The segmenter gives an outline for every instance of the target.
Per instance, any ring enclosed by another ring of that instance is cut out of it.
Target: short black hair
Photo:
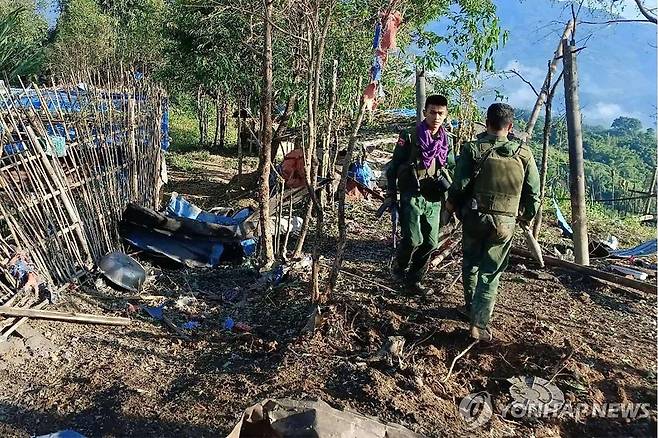
[[[498,130],[502,129],[514,122],[514,109],[510,105],[503,103],[495,103],[490,105],[487,111],[487,122],[489,126],[493,129]]]
[[[427,109],[429,105],[442,106],[448,107],[448,103],[447,98],[441,95],[431,95],[426,98],[424,109]]]

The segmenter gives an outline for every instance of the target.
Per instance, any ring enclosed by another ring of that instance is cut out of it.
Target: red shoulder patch
[[[405,139],[401,136],[399,136],[397,143],[398,146],[404,146],[406,143]]]

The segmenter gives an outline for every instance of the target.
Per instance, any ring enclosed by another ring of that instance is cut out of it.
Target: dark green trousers
[[[471,321],[473,325],[483,329],[487,327],[491,319],[497,296],[500,276],[507,266],[516,221],[514,217],[500,215],[484,214],[476,212],[470,212],[465,215],[463,222],[463,273],[464,297],[466,305],[471,307]]]
[[[441,207],[441,202],[429,202],[421,195],[402,195],[400,201],[400,226],[402,238],[397,250],[396,263],[399,270],[406,273],[406,281],[410,283],[420,281],[428,269],[431,254],[437,248],[439,232],[439,219]]]

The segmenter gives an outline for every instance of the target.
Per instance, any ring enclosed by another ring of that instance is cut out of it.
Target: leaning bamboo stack
[[[162,122],[167,99],[162,91],[147,80],[137,78],[130,72],[118,71],[104,76],[82,73],[58,84],[41,85],[20,83],[20,87],[0,90],[0,234],[0,257],[5,259],[18,248],[28,253],[42,278],[52,284],[64,284],[84,270],[90,268],[106,253],[119,248],[118,224],[125,206],[130,202],[157,208],[162,160]]]

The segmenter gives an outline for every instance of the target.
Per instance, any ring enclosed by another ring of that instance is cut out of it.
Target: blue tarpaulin
[[[239,225],[253,212],[249,209],[243,209],[231,216],[222,215],[210,213],[202,210],[198,207],[186,200],[184,197],[174,193],[167,208],[167,212],[170,216],[181,217],[197,220],[203,222],[229,226]]]
[[[559,207],[555,198],[552,198],[553,204],[555,210],[556,216],[559,228],[562,230],[564,236],[569,238],[573,238],[573,231],[566,219],[563,215]]]
[[[369,188],[372,188],[375,177],[374,173],[366,161],[360,162],[356,162],[351,165],[349,170],[348,175],[361,184]]]
[[[657,240],[653,239],[645,242],[632,248],[621,250],[614,251],[610,254],[617,257],[636,257],[656,255],[658,249]]]
[[[79,90],[42,90],[41,94],[48,111],[54,113],[60,110],[66,113],[78,112],[94,104],[97,111],[105,112],[110,109],[105,101],[97,103],[88,98],[82,83]],[[35,91],[28,90],[27,95],[23,89],[16,89],[12,88],[11,93],[19,97],[11,102],[27,108],[32,107],[38,110],[43,108],[42,101]],[[168,150],[170,144],[169,137],[169,112],[168,103],[165,99],[163,104],[161,126],[162,135],[161,146],[162,150]],[[53,122],[46,127],[49,135],[66,137],[64,125],[60,122]],[[115,111],[124,111],[124,95],[117,93],[113,93],[103,97],[111,97]],[[20,147],[9,147],[5,144],[5,153],[9,154],[23,151]],[[70,140],[75,140],[77,132],[71,127],[68,132]],[[144,95],[134,95],[134,99],[144,100]],[[17,143],[9,143],[15,145]]]

